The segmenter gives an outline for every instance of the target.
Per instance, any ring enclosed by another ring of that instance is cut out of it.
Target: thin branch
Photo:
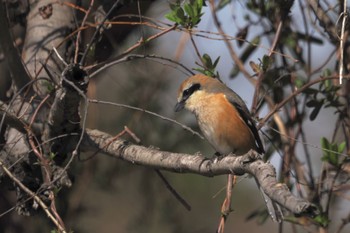
[[[81,37],[81,30],[79,30],[77,36],[75,43],[75,51],[74,60],[74,64],[77,64],[78,57],[79,51],[79,45]],[[82,28],[85,24],[94,4],[94,0],[90,0],[90,4],[88,9],[85,13],[84,11],[85,14],[81,24],[81,26]],[[87,49],[89,49],[88,47]]]
[[[231,208],[231,204],[232,190],[234,182],[232,181],[236,181],[236,177],[234,175],[230,174],[229,174],[227,178],[226,192],[226,196],[222,205],[221,210],[221,217],[217,233],[223,233],[224,231],[225,223],[227,219],[228,216],[232,210]]]
[[[273,109],[260,121],[258,126],[256,127],[259,129],[268,121],[271,116],[272,116],[278,111],[287,103],[293,98],[297,95],[301,93],[311,86],[323,81],[331,79],[336,79],[336,77],[321,77],[321,78],[311,81],[300,88],[298,88],[298,90],[294,92],[282,101],[279,103],[275,105],[274,109]]]
[[[343,17],[341,30],[340,43],[340,49],[339,74],[339,82],[340,86],[344,77],[344,45],[346,40],[345,39],[345,28],[348,16],[347,9],[347,0],[344,0],[343,3],[344,4],[343,8],[344,8],[342,13],[339,17]]]
[[[264,76],[264,71],[260,71],[258,77],[255,87],[255,89],[252,106],[252,111],[251,111],[254,116],[255,113],[257,108],[259,97],[260,87],[262,83]],[[283,21],[281,20],[278,25],[278,27],[276,31],[274,39],[268,54],[268,57],[271,58],[279,40],[283,25]]]
[[[27,127],[26,123],[21,120],[11,112],[7,112],[11,109],[7,110],[6,110],[8,107],[0,101],[0,119],[2,119],[1,122],[0,126],[4,125],[2,124],[8,125],[14,128],[20,132],[22,133],[26,133],[26,132],[25,128]]]
[[[169,118],[163,116],[153,112],[140,108],[124,104],[122,104],[106,101],[92,99],[87,100],[91,103],[100,104],[112,105],[113,106],[125,108],[143,112],[148,114],[159,118],[163,120],[168,121],[175,124],[180,126],[184,129],[190,132],[194,135],[198,136],[199,138],[204,139],[204,137],[199,133],[193,130],[187,126],[180,123],[179,122]]]
[[[335,43],[337,40],[338,42],[337,37],[336,28],[334,23],[331,18],[327,13],[326,10],[324,10],[320,4],[320,1],[316,0],[309,0],[307,1],[310,7],[318,19],[320,24],[320,25],[328,35],[330,38],[331,42]]]
[[[105,21],[106,21],[113,11],[118,5],[120,1],[121,0],[116,0],[118,1],[115,1],[111,8],[109,10],[105,17],[100,23],[98,27],[96,29],[89,43],[88,43],[86,48],[79,63],[80,65],[84,65],[85,60],[87,55],[90,50],[91,47],[95,42],[97,38],[97,34],[99,33],[101,29],[104,25]]]
[[[215,1],[214,0],[210,0],[209,2],[214,22],[218,31],[223,38],[228,49],[231,57],[239,69],[245,76],[247,79],[253,82],[255,81],[251,78],[251,74],[245,69],[244,65],[241,60],[236,53],[232,45],[229,40],[230,39],[227,39],[225,35],[226,35],[222,28],[216,13]]]
[[[12,180],[25,192],[29,195],[34,198],[34,199],[41,207],[47,215],[56,226],[62,233],[66,233],[66,231],[65,229],[52,214],[49,210],[48,206],[33,192],[29,189],[19,180],[7,169],[2,160],[0,160],[0,165],[3,170],[10,178]]]
[[[181,63],[168,58],[151,54],[150,55],[134,54],[130,54],[121,58],[117,58],[109,59],[111,60],[89,67],[84,68],[91,72],[88,77],[92,78],[107,68],[117,64],[130,61],[134,59],[148,59],[152,61],[157,59],[159,60],[163,60],[174,64],[177,66],[179,66],[185,70],[185,71],[180,71],[188,75],[194,75],[194,72]],[[167,65],[167,64],[162,63],[162,64]],[[186,70],[187,73],[185,73]]]

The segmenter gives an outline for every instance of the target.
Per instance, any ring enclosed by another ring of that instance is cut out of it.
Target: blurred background
[[[58,202],[59,211],[68,229],[75,233],[146,232],[216,232],[221,214],[221,205],[225,197],[226,175],[212,178],[189,174],[162,172],[172,185],[192,207],[190,213],[172,196],[154,170],[116,160],[103,154],[98,154],[85,161],[76,161],[70,171],[70,175],[75,179],[71,189],[61,190]],[[89,98],[138,107],[178,121],[189,126],[199,132],[193,115],[185,111],[178,113],[173,112],[179,84],[191,74],[182,68],[164,60],[146,59],[134,59],[112,66],[91,78],[88,93]],[[120,133],[126,126],[140,138],[143,145],[156,147],[166,151],[192,154],[198,152],[210,158],[216,153],[207,142],[176,125],[141,111],[132,110],[100,103],[89,105],[88,111],[87,128],[95,128],[113,135]],[[306,33],[311,38],[322,38],[320,44],[298,38],[286,45],[285,54],[297,60],[276,54],[274,59],[291,64],[285,69],[297,76],[307,76],[308,80],[318,77],[326,69],[334,70],[336,66],[336,56],[333,44],[325,39],[323,32],[317,29],[314,16],[302,11],[308,1],[295,1],[291,9],[287,27],[293,32]],[[222,28],[229,36],[236,37],[247,29],[242,46],[235,40],[230,41],[239,54],[247,53],[245,67],[253,76],[254,72],[248,63],[252,61],[258,64],[260,59],[269,52],[274,35],[275,25],[258,15],[249,4],[268,4],[275,1],[215,1],[216,4],[227,3],[218,13]],[[209,54],[212,59],[221,58],[216,68],[222,80],[245,100],[249,109],[251,105],[255,89],[251,82],[240,73],[235,74],[235,65],[225,44],[217,31],[208,5],[203,10],[203,18],[196,29],[213,33],[195,33],[194,40],[200,54]],[[239,177],[233,190],[232,201],[233,212],[229,215],[224,232],[278,232],[279,225],[260,216],[247,220],[252,213],[265,208],[264,202],[254,181],[247,176]],[[166,34],[137,49],[134,53],[146,55],[152,54],[177,61],[192,70],[199,67],[200,60],[186,30],[177,30]],[[94,61],[101,62],[117,56],[141,39],[160,32],[147,26],[121,25],[113,25],[111,29],[105,31],[94,52]],[[337,116],[332,109],[322,109],[317,118],[312,122],[304,115],[304,131],[315,177],[320,175],[322,163],[321,159],[320,136],[332,137]],[[120,16],[113,21],[142,20],[136,16],[141,15],[172,25],[164,16],[170,12],[169,1],[130,1],[115,11],[114,16]],[[49,232],[52,227],[42,213],[29,218],[12,213],[4,214],[0,219],[0,232],[30,232]],[[330,232],[336,229],[350,206],[346,202],[341,204],[333,203],[339,217],[333,219]],[[4,190],[0,196],[0,211],[5,212],[15,201],[14,194]],[[281,176],[282,154],[270,149],[269,159]],[[311,232],[309,228],[283,223],[282,228],[285,232]],[[295,154],[305,163],[303,143],[297,143]],[[102,5],[106,12],[113,1],[96,1],[96,8]],[[269,111],[265,104],[260,110],[257,117],[263,118]],[[279,84],[284,91],[279,98],[286,97],[292,90]],[[258,36],[260,41],[254,47],[252,52],[248,53],[248,48]],[[269,137],[274,138],[268,125],[262,129]],[[262,136],[268,149],[272,146],[268,138]],[[84,35],[87,39],[93,33],[93,29],[88,29]],[[315,70],[319,67],[323,67],[318,72],[308,73],[304,70]],[[81,155],[82,159],[87,158],[94,152]],[[82,1],[84,7],[88,6],[89,1]],[[310,17],[305,25],[304,15]],[[266,33],[266,28],[271,28],[271,33]],[[329,1],[337,8],[336,1]],[[350,229],[345,227],[343,233]]]

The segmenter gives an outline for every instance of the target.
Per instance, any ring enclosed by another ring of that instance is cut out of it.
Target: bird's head
[[[201,102],[205,101],[205,97],[215,89],[221,84],[219,80],[200,74],[192,76],[187,79],[183,81],[179,88],[178,93],[177,103],[175,107],[175,112],[178,112],[185,108],[193,112],[199,106]]]

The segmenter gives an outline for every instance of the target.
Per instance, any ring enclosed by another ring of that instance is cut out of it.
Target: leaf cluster
[[[321,140],[321,144],[323,152],[322,162],[323,161],[328,162],[334,166],[339,167],[341,163],[340,159],[339,158],[340,154],[344,151],[346,144],[345,142],[339,143],[341,144],[333,143],[329,142],[326,138],[322,137]]]
[[[219,78],[219,74],[217,70],[216,72],[216,67],[220,59],[220,56],[216,58],[214,62],[213,62],[211,58],[208,54],[204,54],[201,59],[203,63],[203,67],[201,68],[195,68],[194,70],[198,71],[203,74],[207,76],[213,77],[215,78]]]
[[[306,106],[313,109],[309,117],[311,121],[315,120],[320,111],[322,107],[328,108],[329,107],[333,107],[337,109],[343,105],[341,102],[337,93],[340,88],[340,86],[335,86],[333,85],[331,80],[329,79],[323,82],[319,85],[318,89],[313,88],[309,88],[305,90],[305,93],[311,96],[311,98],[306,104]]]
[[[191,0],[187,3],[185,3],[182,7],[179,0],[174,4],[170,4],[171,12],[170,12],[164,16],[169,20],[178,24],[188,29],[192,29],[192,28],[197,26],[201,20],[201,16],[205,13],[202,13],[202,9],[204,4],[204,0]]]

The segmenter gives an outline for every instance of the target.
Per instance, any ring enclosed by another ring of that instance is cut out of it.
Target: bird
[[[197,74],[188,78],[182,82],[178,90],[178,96],[174,111],[178,112],[184,109],[188,110],[194,114],[197,120],[200,129],[206,139],[221,156],[225,156],[231,154],[238,156],[245,154],[251,150],[254,150],[260,154],[265,153],[264,147],[255,124],[245,103],[241,97],[223,83],[216,78],[209,77],[202,74]],[[257,182],[259,188],[264,198],[271,217],[274,221],[280,222],[283,217],[280,207],[269,198],[262,190]]]

